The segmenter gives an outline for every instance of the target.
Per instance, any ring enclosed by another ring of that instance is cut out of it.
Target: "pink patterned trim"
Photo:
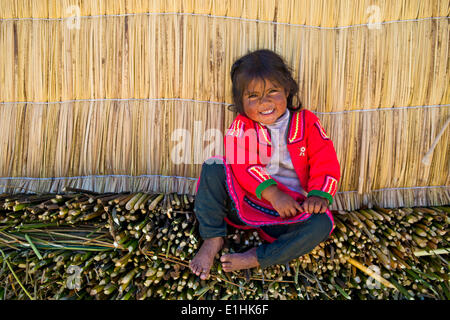
[[[244,122],[240,120],[235,120],[227,132],[226,136],[242,137],[244,130],[243,131],[244,126]]]
[[[293,143],[303,140],[304,134],[304,111],[300,111],[295,113],[291,122],[289,132],[288,142],[292,144]]]
[[[334,178],[330,176],[326,176],[325,182],[323,188],[322,186],[322,191],[323,191],[330,194],[333,198],[337,190],[337,183],[338,183],[337,179]]]
[[[327,209],[326,214],[329,218],[332,224],[332,228],[329,234],[329,236],[331,235],[335,228],[335,224],[333,216],[330,210]]]
[[[202,178],[199,177],[196,184],[195,193],[196,195],[198,192],[198,191],[200,180]]]
[[[252,229],[256,229],[255,228],[250,226],[244,225],[238,225],[234,223],[226,217],[223,219],[227,222],[226,223],[238,229],[248,230]]]
[[[247,169],[248,173],[258,181],[261,183],[269,179],[270,179],[270,177],[266,170],[262,167],[258,165],[255,165],[251,166]]]
[[[327,140],[331,139],[327,136],[327,135],[319,120],[317,120],[314,124],[318,130],[322,138],[322,139]]]
[[[270,136],[267,129],[260,124],[258,123],[256,123],[256,125],[257,135],[260,142],[263,141],[268,145],[271,145],[271,141]]]

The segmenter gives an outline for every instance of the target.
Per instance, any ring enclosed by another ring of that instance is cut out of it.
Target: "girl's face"
[[[248,85],[243,95],[243,106],[245,114],[252,120],[268,126],[273,123],[286,112],[287,106],[287,92],[278,83],[265,79],[266,80],[258,79],[253,79]]]

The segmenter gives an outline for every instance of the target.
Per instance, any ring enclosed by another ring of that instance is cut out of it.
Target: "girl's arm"
[[[307,189],[308,191],[308,198],[313,196],[325,198],[331,204],[337,190],[337,185],[340,178],[340,167],[333,143],[329,137],[328,137],[319,120],[313,113],[308,111],[306,124],[307,128],[307,133],[306,137],[307,141],[307,153],[309,169],[309,177]]]

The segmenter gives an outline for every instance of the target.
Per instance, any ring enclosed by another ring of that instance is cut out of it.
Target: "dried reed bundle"
[[[449,12],[449,2],[444,0],[431,1],[409,0],[398,0],[394,1],[380,0],[375,2],[367,0],[361,0],[357,2],[350,0],[339,0],[330,2],[326,0],[281,0],[277,1],[271,0],[260,1],[256,4],[239,0],[218,1],[204,0],[171,1],[161,0],[152,1],[138,0],[99,0],[89,1],[65,0],[50,2],[44,0],[32,1],[16,1],[0,0],[0,18],[54,18],[71,17],[74,13],[71,6],[78,6],[81,16],[87,16],[129,14],[164,13],[205,14],[270,21],[295,24],[305,24],[313,26],[332,27],[367,23],[375,20],[380,22],[396,20],[418,19],[436,16],[447,16]]]
[[[291,64],[301,85],[301,97],[308,107],[321,112],[329,112],[381,107],[412,106],[445,104],[449,102],[448,79],[448,19],[412,22],[385,25],[381,30],[371,30],[364,27],[340,30],[321,30],[290,26],[280,26],[249,21],[237,21],[201,16],[168,16],[108,17],[82,20],[80,30],[70,29],[60,21],[39,22],[35,21],[4,21],[0,30],[2,47],[15,48],[1,53],[5,68],[0,68],[0,76],[6,80],[0,91],[0,101],[12,102],[25,101],[41,102],[80,99],[121,99],[178,98],[231,103],[228,75],[233,60],[251,49],[266,48],[277,50]]]
[[[8,49],[0,51],[0,126],[4,138],[0,144],[0,175],[3,188],[57,190],[66,182],[103,191],[137,190],[141,187],[165,191],[179,188],[192,190],[199,173],[201,160],[221,152],[220,148],[207,148],[216,138],[214,130],[225,132],[235,115],[225,109],[232,102],[229,71],[234,60],[250,50],[269,47],[285,57],[300,85],[299,97],[305,107],[318,113],[327,132],[333,140],[343,169],[337,208],[358,208],[361,204],[390,206],[424,204],[448,203],[449,167],[448,139],[450,130],[445,131],[436,144],[430,165],[425,167],[421,162],[449,115],[448,65],[449,47],[449,5],[447,1],[378,1],[372,9],[371,1],[282,1],[266,0],[258,2],[230,1],[74,1],[0,1],[0,47]],[[174,164],[170,154],[180,142],[170,139],[177,128],[188,131],[192,140],[185,148],[181,163]],[[79,29],[69,25],[75,13],[79,15]],[[79,12],[70,11],[71,6],[79,6]],[[26,18],[50,18],[50,20],[30,20]],[[417,21],[395,22],[410,19],[426,19]]]

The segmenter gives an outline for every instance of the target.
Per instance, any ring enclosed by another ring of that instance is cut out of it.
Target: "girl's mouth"
[[[272,114],[275,110],[276,109],[271,109],[266,111],[260,112],[262,115],[268,115]]]

